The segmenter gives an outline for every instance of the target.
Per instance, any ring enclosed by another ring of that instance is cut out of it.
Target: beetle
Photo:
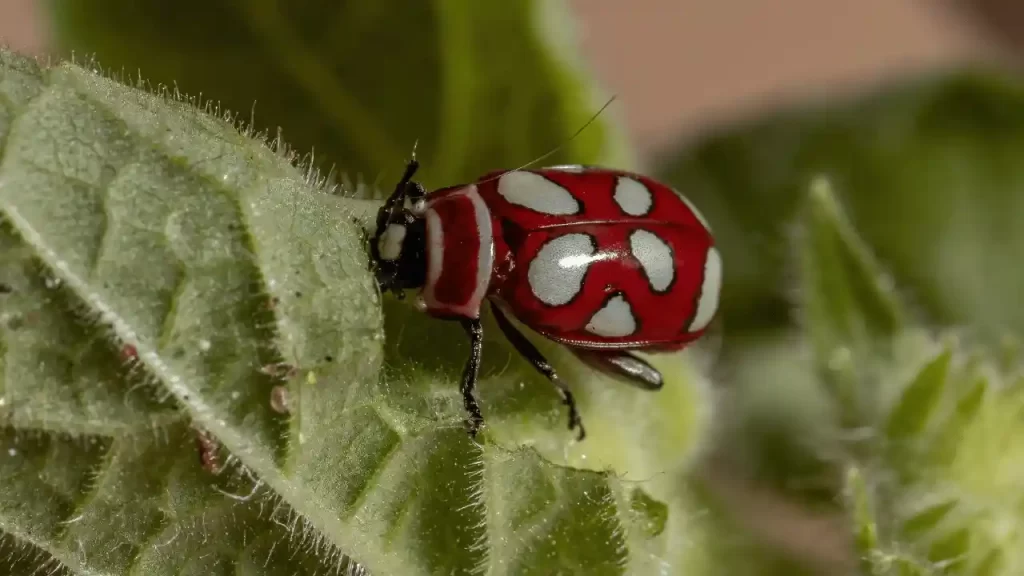
[[[380,291],[403,298],[406,290],[420,289],[415,306],[432,317],[460,322],[470,340],[470,352],[462,373],[461,388],[470,434],[475,437],[484,421],[475,394],[483,346],[482,307],[488,300],[497,324],[514,348],[556,387],[568,409],[569,431],[578,428],[578,440],[586,436],[572,393],[539,350],[511,321],[510,316],[539,334],[566,347],[587,364],[641,388],[654,391],[664,386],[661,372],[633,352],[657,353],[679,350],[700,337],[717,314],[723,264],[707,221],[690,201],[669,186],[634,172],[592,166],[566,165],[488,173],[471,183],[441,188],[430,192],[412,178],[420,164],[413,158],[390,197],[379,210],[370,249]]]

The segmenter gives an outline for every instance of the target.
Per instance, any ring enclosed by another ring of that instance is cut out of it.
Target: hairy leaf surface
[[[444,325],[421,320],[387,330],[366,258],[359,202],[330,195],[309,182],[289,159],[193,106],[122,85],[68,63],[48,68],[8,52],[0,52],[0,305],[0,530],[76,574],[319,574],[345,571],[347,553],[375,574],[649,574],[656,566],[677,574],[706,559],[680,543],[700,533],[688,519],[679,473],[690,457],[700,414],[686,363],[665,359],[675,385],[657,398],[595,379],[592,393],[580,394],[597,442],[565,451],[570,438],[556,396],[520,362],[497,371],[494,363],[509,360],[507,348],[492,347],[481,398],[495,424],[476,444],[468,438],[454,375],[462,359],[430,365],[430,354],[401,355],[401,347],[445,339]],[[438,330],[412,342],[406,338],[420,330]],[[632,441],[660,430],[660,441]]]

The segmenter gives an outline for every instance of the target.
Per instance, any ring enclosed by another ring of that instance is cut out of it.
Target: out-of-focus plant
[[[570,14],[557,2],[181,2],[170,5],[50,0],[56,42],[75,61],[49,65],[0,51],[0,561],[16,573],[37,569],[69,574],[589,574],[802,574],[815,564],[771,543],[723,503],[706,454],[724,455],[745,477],[758,478],[844,521],[863,572],[873,574],[1016,574],[1021,564],[1014,453],[1018,391],[1012,359],[996,358],[996,338],[1024,326],[1014,301],[1023,277],[1012,265],[1024,251],[1017,225],[1024,90],[1015,78],[964,73],[719,132],[667,155],[660,173],[695,201],[710,219],[726,257],[721,356],[711,372],[700,348],[664,362],[667,389],[649,395],[598,376],[549,343],[538,342],[579,395],[589,440],[573,445],[557,395],[489,326],[480,392],[489,428],[476,443],[464,433],[456,380],[467,349],[459,327],[427,319],[375,290],[364,245],[366,219],[415,146],[428,186],[446,185],[535,160],[632,166],[629,152],[608,112],[575,135],[604,101],[572,53]]]

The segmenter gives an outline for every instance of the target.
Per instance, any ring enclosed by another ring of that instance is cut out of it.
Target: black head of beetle
[[[424,285],[426,272],[425,235],[425,220],[422,214],[422,202],[427,193],[421,184],[412,180],[419,163],[414,159],[409,162],[402,178],[391,195],[378,211],[375,231],[370,248],[377,281],[382,292],[391,292],[400,298],[404,298],[404,290],[420,288]]]

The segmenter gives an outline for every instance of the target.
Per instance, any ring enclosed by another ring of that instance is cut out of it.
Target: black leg
[[[547,377],[560,393],[569,413],[569,430],[579,427],[578,440],[582,441],[585,437],[585,430],[579,415],[574,397],[568,387],[561,380],[553,368],[540,352],[507,318],[501,311],[497,305],[492,304],[491,308],[494,314],[499,327],[516,350],[523,356],[542,374]]]
[[[463,320],[462,324],[470,339],[471,349],[469,358],[466,363],[463,374],[461,386],[465,409],[469,414],[469,432],[474,438],[483,422],[482,414],[474,394],[477,381],[482,353],[483,331],[480,319],[475,320]]]
[[[620,351],[575,351],[576,355],[589,364],[604,372],[617,377],[625,382],[645,390],[652,391],[660,390],[664,384],[662,375],[658,370],[642,359],[628,352]]]

